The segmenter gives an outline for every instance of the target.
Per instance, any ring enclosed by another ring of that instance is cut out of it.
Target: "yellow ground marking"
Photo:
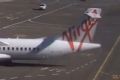
[[[119,36],[116,41],[115,43],[109,52],[107,56],[98,70],[93,79],[93,80],[97,80],[97,78],[100,74],[105,64],[106,64],[114,50],[114,49],[117,45],[120,39],[120,36]]]

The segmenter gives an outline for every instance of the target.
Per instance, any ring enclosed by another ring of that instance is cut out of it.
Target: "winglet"
[[[100,16],[102,10],[100,9],[102,8],[90,8],[83,14],[85,14],[93,18],[101,18],[101,14]]]

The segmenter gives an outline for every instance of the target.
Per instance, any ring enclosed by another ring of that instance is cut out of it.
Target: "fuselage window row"
[[[14,51],[39,51],[39,48],[35,48],[29,47],[30,48],[26,47],[0,47],[0,50],[3,51],[11,51],[9,50]]]

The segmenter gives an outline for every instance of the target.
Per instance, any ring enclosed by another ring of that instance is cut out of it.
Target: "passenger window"
[[[22,51],[23,49],[21,46],[20,50]]]
[[[5,50],[5,47],[3,47],[3,50]]]
[[[37,48],[33,48],[33,51],[39,51],[39,50],[38,46]]]
[[[12,50],[14,50],[14,47],[12,47]]]
[[[37,50],[35,49],[37,48],[33,48],[33,51]]]
[[[10,50],[10,47],[7,47],[7,50]]]
[[[29,51],[31,51],[31,48],[29,48]]]
[[[19,50],[18,46],[17,48],[16,46],[16,50]]]
[[[24,48],[25,52],[27,49],[28,48]]]

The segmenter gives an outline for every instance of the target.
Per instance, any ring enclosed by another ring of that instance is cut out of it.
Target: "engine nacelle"
[[[11,56],[6,54],[0,54],[0,63],[6,62],[10,62],[11,60]]]

